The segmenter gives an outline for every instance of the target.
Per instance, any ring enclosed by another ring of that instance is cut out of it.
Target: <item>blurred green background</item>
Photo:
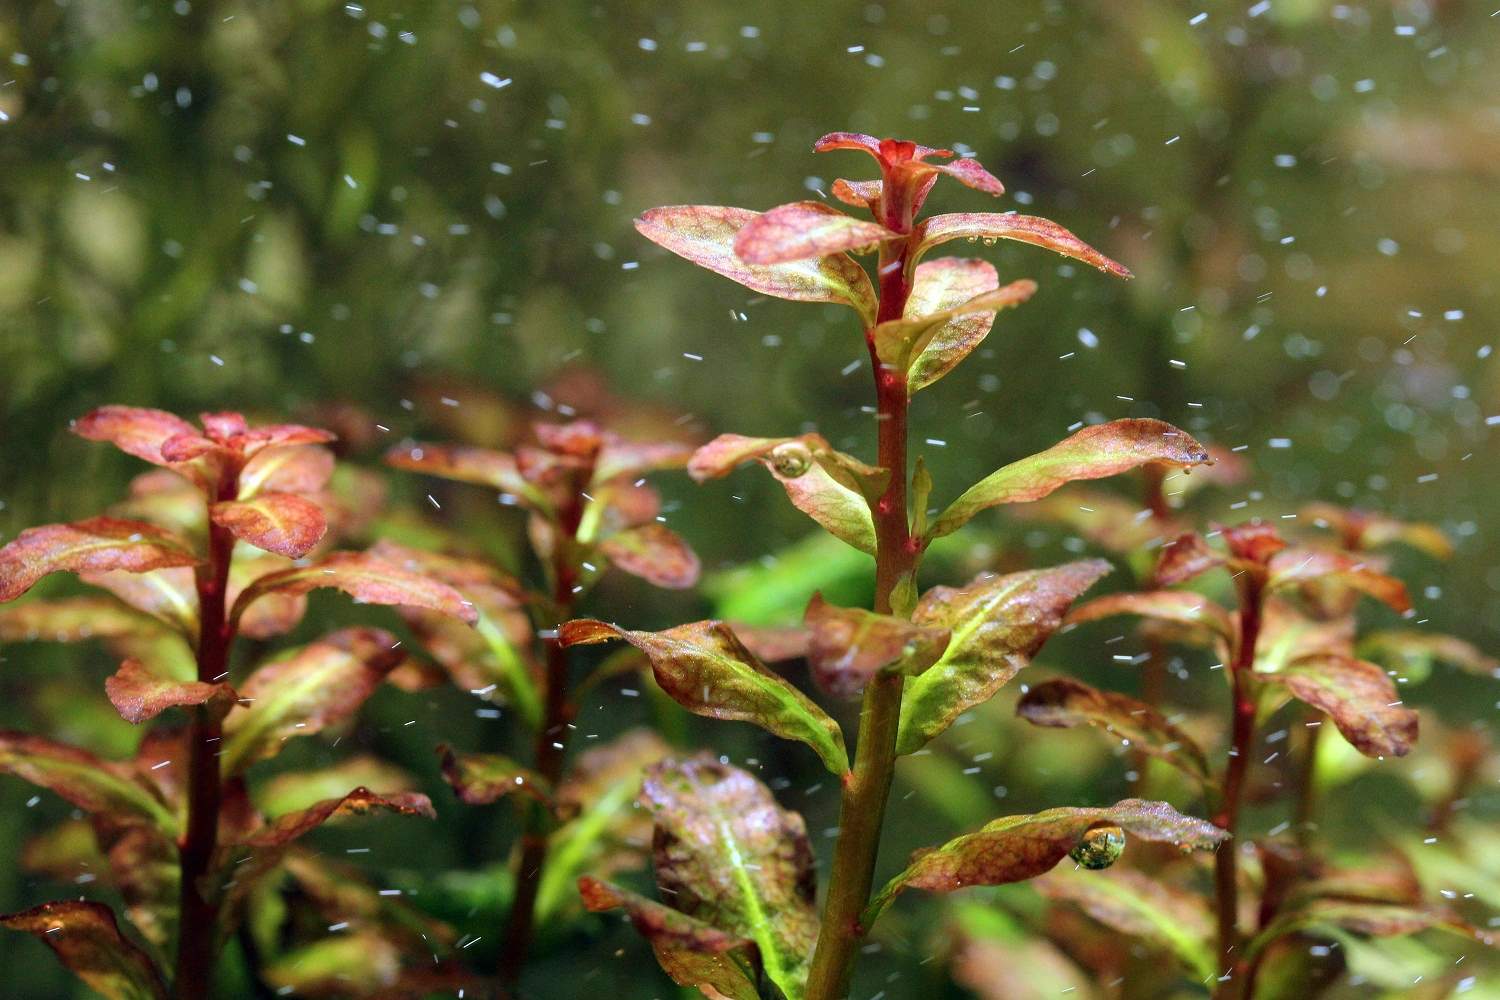
[[[1313,498],[1360,505],[1444,526],[1460,549],[1451,564],[1402,557],[1422,621],[1493,649],[1500,624],[1499,422],[1500,138],[1500,21],[1486,5],[1445,0],[1332,4],[1322,0],[786,2],[325,2],[321,0],[12,0],[0,7],[0,539],[38,522],[85,517],[119,496],[139,464],[66,434],[67,421],[104,402],[327,419],[346,432],[356,462],[409,433],[504,444],[530,419],[556,418],[556,403],[611,413],[605,393],[657,406],[697,433],[789,434],[816,428],[841,448],[867,454],[873,437],[864,349],[848,310],[771,301],[665,255],[634,234],[632,216],[657,204],[704,202],[761,208],[823,194],[836,177],[867,178],[874,164],[856,154],[811,154],[812,140],[834,129],[895,136],[975,154],[1009,187],[1003,200],[940,183],[931,210],[1016,210],[1055,219],[1136,272],[1125,284],[1026,245],[963,248],[1041,286],[1031,304],[1001,316],[983,350],[915,404],[914,423],[942,501],[999,464],[1051,444],[1079,421],[1158,415],[1250,459],[1250,481],[1216,499],[1220,517],[1283,517]],[[78,649],[5,648],[0,722],[108,749],[130,739],[96,688],[110,665]],[[670,518],[714,569],[754,560],[796,540],[810,528],[768,478],[744,473],[704,488],[667,480]],[[1027,777],[1002,754],[971,774],[923,765],[900,780],[929,792],[894,821],[887,861],[995,808],[991,787],[1008,783],[1047,806],[1119,792],[1058,773]],[[500,859],[508,828],[499,815],[463,816],[446,797],[447,817],[419,834],[393,820],[337,834],[377,845],[372,866],[407,870],[415,884],[446,868],[473,870]],[[431,780],[433,742],[504,743],[461,696],[385,693],[371,707],[364,740]],[[538,975],[539,995],[673,996],[642,947],[611,922],[604,938],[563,937]],[[837,802],[801,755],[746,731],[692,723],[685,738],[772,764],[823,850]],[[74,996],[39,944],[0,936],[0,997]],[[596,612],[647,627],[708,614],[709,602],[620,584],[600,593]],[[859,996],[906,997],[952,988],[896,946],[862,976]],[[66,811],[6,778],[0,781],[0,857]],[[1495,693],[1480,682],[1444,674],[1415,695],[1456,722],[1488,718]],[[983,517],[981,536],[1055,562],[1079,548],[1062,534]],[[440,514],[501,552],[515,528],[483,498],[461,495]],[[12,910],[60,892],[0,864],[0,908]],[[613,732],[634,717],[612,698],[579,723]],[[317,620],[395,621],[332,601],[314,604]],[[417,507],[430,483],[392,476],[396,497]]]

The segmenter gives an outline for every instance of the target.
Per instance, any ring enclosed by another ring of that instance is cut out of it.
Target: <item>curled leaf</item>
[[[1042,218],[1011,214],[989,213],[959,213],[931,217],[914,226],[911,238],[913,244],[912,259],[918,259],[934,246],[953,239],[1015,240],[1039,246],[1081,261],[1108,273],[1125,278],[1133,276],[1126,268],[1100,253],[1060,225]]]
[[[1414,747],[1418,732],[1418,717],[1416,712],[1402,704],[1391,678],[1376,664],[1336,654],[1322,654],[1294,660],[1275,673],[1261,675],[1265,680],[1282,684],[1298,699],[1327,713],[1346,740],[1365,756],[1404,756]]]
[[[551,807],[551,790],[548,782],[539,775],[507,757],[495,754],[458,754],[444,744],[438,748],[444,778],[462,802],[469,805],[483,805],[492,803],[507,795],[521,795]]]
[[[212,702],[220,715],[228,710],[235,698],[234,690],[224,683],[213,684],[196,681],[182,681],[155,673],[138,659],[126,659],[117,672],[106,680],[105,687],[108,697],[125,720],[137,724],[149,720],[171,707],[194,706]]]
[[[1267,588],[1273,590],[1332,577],[1357,590],[1381,601],[1403,615],[1411,610],[1410,600],[1404,584],[1399,580],[1370,568],[1368,560],[1320,549],[1288,548],[1277,552],[1269,558]]]
[[[636,222],[636,228],[644,237],[696,264],[764,294],[801,301],[839,302],[853,307],[867,326],[872,325],[876,311],[874,291],[865,272],[853,259],[842,253],[767,265],[748,264],[735,253],[735,242],[740,231],[760,215],[745,209],[716,206],[671,206],[647,210]]]
[[[479,619],[477,609],[454,588],[366,553],[336,552],[310,566],[296,566],[260,577],[242,591],[234,604],[231,616],[236,621],[251,604],[266,594],[299,595],[321,588],[334,588],[344,591],[361,603],[404,606],[436,611],[472,625]]]
[[[742,262],[753,265],[774,265],[869,247],[897,235],[877,223],[855,219],[821,202],[804,201],[778,206],[754,218],[738,231],[732,247]]]
[[[121,933],[111,908],[100,902],[73,900],[42,904],[22,912],[0,917],[0,926],[32,934],[50,948],[63,964],[92,989],[110,1000],[167,1000],[168,993],[149,957]]]
[[[1093,600],[1072,610],[1065,619],[1065,624],[1078,624],[1116,615],[1132,614],[1191,627],[1206,628],[1223,640],[1232,641],[1235,634],[1234,621],[1226,610],[1206,597],[1188,591],[1148,591],[1113,594]]]
[[[1112,568],[1104,560],[1087,560],[1047,569],[997,576],[982,574],[964,588],[936,587],[924,594],[912,617],[917,626],[951,629],[951,640],[941,658],[921,675],[906,680],[896,752],[910,755],[951,725],[962,711],[986,701],[1026,665],[1059,626],[1071,602]]]
[[[670,589],[684,589],[692,587],[697,581],[700,570],[699,559],[684,539],[660,523],[652,522],[615,533],[600,543],[600,551],[618,568],[658,586]]]
[[[1000,504],[1026,502],[1042,498],[1067,482],[1103,478],[1152,462],[1165,462],[1185,468],[1212,462],[1205,448],[1189,435],[1161,421],[1147,418],[1129,418],[1087,427],[1049,449],[1006,466],[977,483],[952,503],[927,530],[928,540],[954,532],[981,510]]]
[[[313,549],[326,533],[328,524],[322,509],[315,503],[290,493],[270,491],[261,493],[251,500],[221,501],[210,506],[210,517],[217,524],[229,529],[236,537],[264,550],[290,558],[299,558]]]
[[[867,928],[891,900],[909,887],[936,892],[948,892],[967,887],[995,885],[1025,880],[1047,872],[1072,851],[1088,831],[1101,826],[1118,826],[1130,835],[1146,840],[1172,843],[1184,850],[1213,848],[1229,835],[1207,821],[1179,814],[1167,803],[1130,799],[1105,808],[1058,808],[1031,815],[1010,816],[995,820],[976,833],[961,836],[917,858],[877,893],[861,922]]]
[[[1017,704],[1017,714],[1035,725],[1057,728],[1091,725],[1106,729],[1148,754],[1165,760],[1203,782],[1209,775],[1207,760],[1195,741],[1150,705],[1117,693],[1102,691],[1068,678],[1055,678],[1034,686],[1023,695]]]
[[[907,675],[918,675],[935,663],[947,647],[951,636],[949,629],[923,627],[893,616],[878,614],[864,609],[836,607],[825,602],[819,594],[815,594],[806,611],[804,622],[810,634],[806,654],[814,681],[823,690],[837,697],[851,697],[861,692],[876,672],[888,669]]]
[[[563,645],[590,644],[621,638],[643,651],[650,661],[655,679],[665,692],[690,712],[712,718],[754,723],[783,738],[804,742],[814,749],[829,769],[839,775],[848,770],[847,753],[838,724],[791,684],[759,662],[722,621],[701,621],[658,632],[628,631],[599,621],[584,619],[563,624],[559,633]]]
[[[122,570],[138,573],[168,567],[195,565],[199,561],[185,541],[145,522],[106,517],[100,517],[69,524],[54,524],[25,530],[0,550],[0,603],[12,601],[23,594],[44,576],[58,571],[95,572]]]

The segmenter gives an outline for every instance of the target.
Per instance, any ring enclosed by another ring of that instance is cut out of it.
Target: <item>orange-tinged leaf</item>
[[[942,657],[922,674],[905,681],[897,753],[912,754],[951,725],[960,713],[989,699],[1035,656],[1047,639],[1059,628],[1071,602],[1112,569],[1109,563],[1096,559],[1001,576],[981,573],[965,588],[936,587],[924,594],[912,617],[917,626],[951,629],[951,639]]]
[[[949,629],[923,627],[893,616],[878,614],[864,609],[836,607],[827,603],[816,593],[806,609],[804,623],[810,634],[806,654],[813,679],[821,689],[837,697],[851,697],[860,693],[877,672],[889,668],[903,674],[918,675],[937,661],[947,647],[951,636]]]
[[[175,834],[176,819],[157,794],[127,765],[101,759],[82,750],[29,734],[0,730],[0,772],[9,773],[55,793],[85,812],[105,814],[118,822],[147,824]]]
[[[773,265],[868,247],[898,235],[876,223],[855,219],[821,202],[804,201],[778,206],[756,217],[738,231],[733,246],[734,252],[745,263],[753,265]]]
[[[234,604],[232,618],[237,620],[254,601],[267,594],[301,595],[320,588],[337,588],[363,603],[425,608],[473,625],[478,619],[477,609],[454,588],[365,553],[336,552],[310,566],[296,566],[260,577],[243,590]]]
[[[611,435],[607,437],[598,453],[594,470],[593,481],[601,484],[612,480],[626,478],[634,479],[646,472],[684,467],[693,451],[692,445],[678,441],[640,442],[618,439]]]
[[[598,621],[583,619],[562,624],[559,638],[564,645],[589,644],[623,638],[648,656],[656,680],[663,690],[688,711],[711,718],[752,722],[781,737],[804,742],[814,749],[831,772],[842,775],[848,768],[847,754],[839,727],[827,714],[786,680],[760,663],[722,621],[701,621],[658,632],[629,631]]]
[[[225,683],[214,684],[196,681],[182,681],[153,672],[137,659],[127,659],[105,683],[106,694],[125,720],[137,724],[147,721],[169,708],[200,705],[212,702],[218,713],[227,712],[235,697],[235,692]]]
[[[1228,564],[1230,560],[1226,556],[1209,546],[1203,537],[1194,530],[1182,534],[1163,547],[1154,575],[1157,583],[1163,586],[1172,586],[1185,582],[1211,570]]]
[[[469,754],[456,753],[447,745],[438,746],[443,776],[460,800],[468,805],[487,805],[509,795],[522,795],[551,808],[552,801],[550,784],[536,772],[502,755],[485,753]]]
[[[1132,275],[1126,268],[1100,253],[1060,225],[1042,218],[1012,214],[988,213],[959,213],[931,217],[917,224],[911,236],[913,246],[912,259],[917,260],[931,248],[952,239],[1010,239],[1033,244],[1081,261],[1116,276],[1128,278]]]
[[[1259,675],[1265,680],[1282,684],[1298,699],[1327,713],[1346,740],[1362,754],[1373,757],[1406,755],[1414,747],[1418,733],[1418,717],[1416,712],[1401,703],[1392,679],[1375,664],[1336,654],[1322,654],[1294,660],[1275,673]]]
[[[1117,866],[1101,872],[1055,870],[1037,878],[1033,884],[1042,897],[1055,901],[1070,901],[1110,929],[1141,940],[1158,949],[1169,951],[1187,964],[1188,968],[1206,980],[1216,972],[1213,948],[1213,917],[1204,897],[1155,880],[1138,871]]]
[[[1113,594],[1099,598],[1073,609],[1066,618],[1065,624],[1078,624],[1116,615],[1131,614],[1209,630],[1222,639],[1232,642],[1235,632],[1234,621],[1226,610],[1206,597],[1187,591],[1148,591]]]
[[[256,762],[276,755],[287,738],[312,735],[354,713],[406,657],[397,639],[386,631],[370,628],[352,628],[334,632],[321,640],[261,666],[240,686],[241,701],[224,721],[221,760],[226,775],[237,775]]]
[[[281,446],[262,450],[249,460],[240,474],[238,500],[250,500],[262,491],[275,491],[298,494],[312,493],[322,489],[328,482],[334,471],[335,461],[333,453],[318,445],[305,444]]]
[[[1320,549],[1290,548],[1278,552],[1269,559],[1267,588],[1273,590],[1331,577],[1386,604],[1396,612],[1404,614],[1412,610],[1406,586],[1400,580],[1377,571],[1369,566],[1368,560]]]
[[[215,523],[230,530],[236,537],[264,550],[295,559],[307,554],[321,541],[328,528],[327,520],[321,508],[315,503],[290,493],[268,491],[260,493],[251,500],[222,501],[211,505],[210,516]]]
[[[927,352],[939,334],[945,334],[945,340],[937,345],[926,366],[930,371],[941,368],[943,373],[955,366],[987,333],[997,310],[1016,306],[1026,301],[1037,290],[1035,282],[1023,279],[998,289],[982,293],[950,308],[914,317],[886,321],[876,326],[872,334],[880,361],[896,369],[910,371],[916,360]],[[969,322],[976,317],[986,318],[977,339],[974,335],[978,328]],[[958,331],[949,331],[954,324],[960,325]]]
[[[96,408],[72,423],[71,429],[75,434],[92,441],[108,442],[130,455],[161,466],[172,464],[163,456],[162,448],[166,441],[177,435],[198,433],[197,428],[182,418],[162,410],[113,405]]]
[[[1130,798],[1107,808],[1063,807],[1035,814],[1003,817],[988,824],[977,833],[963,835],[917,858],[876,894],[861,923],[868,928],[888,903],[907,888],[918,888],[933,892],[949,892],[968,887],[996,885],[1025,880],[1049,871],[1075,848],[1090,830],[1113,826],[1144,840],[1172,843],[1185,850],[1214,848],[1229,835],[1208,821],[1183,815],[1165,803]]]
[[[543,494],[521,474],[514,458],[508,454],[468,446],[421,443],[396,447],[386,454],[385,461],[394,467],[456,481],[488,486],[515,497],[531,508],[543,511],[550,510],[550,505]]]
[[[653,522],[612,534],[598,545],[600,550],[617,568],[661,587],[672,589],[688,589],[697,582],[700,570],[699,559],[684,539],[660,523]]]
[[[998,275],[990,262],[975,258],[941,257],[918,265],[903,315],[908,320],[949,309],[975,297],[999,289]],[[908,374],[908,393],[914,393],[940,379],[984,340],[993,325],[995,317],[992,313],[983,312],[952,319],[932,334],[925,348],[912,358]]]
[[[83,582],[109,591],[126,604],[156,618],[190,638],[195,638],[199,628],[199,613],[195,574],[190,566],[173,566],[139,573],[122,570],[98,572],[83,571],[78,575]]]
[[[1222,539],[1231,556],[1243,564],[1265,565],[1275,555],[1288,547],[1288,543],[1281,537],[1275,524],[1255,519],[1237,525],[1227,526],[1217,526],[1216,534]]]
[[[263,595],[246,609],[238,623],[238,634],[249,638],[264,639],[286,634],[304,618],[307,606],[306,594],[274,591]],[[236,557],[231,564],[227,597],[227,602],[232,608],[244,590],[260,578],[292,567],[293,560],[267,552],[256,555]]]
[[[1345,548],[1355,551],[1376,549],[1398,541],[1423,551],[1437,559],[1450,559],[1455,552],[1453,543],[1440,528],[1426,523],[1402,521],[1389,515],[1355,508],[1347,509],[1324,503],[1314,503],[1303,506],[1299,516],[1338,533]]]
[[[928,540],[954,532],[980,511],[999,504],[1026,502],[1042,498],[1067,482],[1109,477],[1150,462],[1165,462],[1185,468],[1212,462],[1205,448],[1189,435],[1162,421],[1146,418],[1129,418],[1087,427],[1047,450],[1007,465],[984,479],[961,495],[934,521],[927,533]]]
[[[876,309],[874,291],[864,270],[847,254],[838,253],[808,259],[768,265],[748,264],[737,256],[733,247],[740,231],[760,215],[745,209],[716,206],[669,206],[649,210],[636,220],[636,229],[648,239],[694,263],[762,293],[786,299],[844,303],[856,309],[865,325],[873,325]]]
[[[72,900],[42,904],[25,911],[0,917],[0,926],[32,934],[49,947],[63,964],[92,989],[109,1000],[167,1000],[168,993],[157,971],[146,953],[122,935],[111,907],[99,902]]]
[[[1200,781],[1209,777],[1207,760],[1196,742],[1150,705],[1114,692],[1102,691],[1069,678],[1054,678],[1032,686],[1017,703],[1017,715],[1036,725],[1057,728],[1091,725],[1105,729],[1142,751],[1172,764]]]
[[[138,573],[165,567],[194,565],[199,561],[186,542],[152,525],[143,522],[107,517],[100,517],[69,524],[54,524],[25,530],[0,550],[0,604],[16,599],[44,576],[58,571],[91,572],[122,570]]]
[[[851,181],[836,178],[831,188],[832,194],[839,200],[852,206],[877,210],[882,192],[882,182],[877,180]]]

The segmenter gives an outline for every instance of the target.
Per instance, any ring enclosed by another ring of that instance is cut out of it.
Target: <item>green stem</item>
[[[865,690],[853,769],[843,776],[840,819],[820,933],[809,975],[806,1000],[843,1000],[848,994],[859,945],[867,932],[858,919],[869,902],[883,819],[894,771],[903,684],[901,676],[877,675]],[[873,510],[877,538],[875,612],[908,614],[910,607],[893,607],[893,594],[915,566],[919,543],[910,534],[906,494],[908,394],[905,373],[881,366],[871,337],[867,335],[876,382],[878,405],[878,464],[890,471],[890,483]],[[910,292],[906,240],[895,240],[882,246],[879,262],[881,298],[878,322],[901,317]]]
[[[1293,831],[1299,846],[1306,848],[1311,844],[1316,827],[1315,817],[1318,803],[1317,772],[1317,761],[1322,731],[1328,720],[1321,712],[1314,711],[1304,728],[1304,736],[1301,742],[1297,771],[1296,805],[1293,820]]]

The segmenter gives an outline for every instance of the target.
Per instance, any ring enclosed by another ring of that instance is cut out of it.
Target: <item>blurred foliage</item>
[[[1399,553],[1422,623],[1494,650],[1500,623],[1500,565],[1491,413],[1500,413],[1500,371],[1490,349],[1499,321],[1500,18],[1460,0],[1203,2],[1083,0],[857,2],[337,3],[324,0],[44,0],[0,6],[0,532],[85,515],[122,494],[132,463],[64,433],[67,421],[104,402],[301,416],[338,414],[356,460],[410,433],[500,445],[557,407],[602,409],[606,390],[683,414],[694,429],[783,435],[816,428],[837,447],[868,455],[874,432],[863,378],[849,377],[865,353],[847,313],[764,300],[655,251],[630,229],[633,215],[658,203],[711,202],[761,208],[821,192],[866,163],[810,153],[812,139],[836,128],[902,136],[975,154],[1010,188],[1002,205],[1054,218],[1137,273],[1124,285],[1021,245],[985,251],[1007,279],[1033,276],[1042,288],[1030,305],[1004,315],[975,361],[923,396],[914,415],[940,498],[1085,420],[1158,415],[1251,460],[1250,481],[1214,497],[1219,517],[1288,517],[1313,498],[1358,505],[1443,526],[1459,547],[1450,563]],[[1008,697],[903,766],[889,833],[881,877],[943,824],[957,830],[1005,810],[1101,802],[1128,789],[1120,766],[1083,733],[1034,738],[1011,721]],[[818,587],[855,597],[867,585],[860,567],[803,547],[781,574],[770,555],[808,530],[770,479],[745,472],[702,488],[665,480],[670,519],[714,568],[763,560],[754,577],[786,591],[752,596],[726,575],[704,592],[770,622]],[[467,931],[490,934],[510,886],[492,867],[510,832],[501,811],[457,810],[438,798],[444,821],[417,838],[393,822],[345,835]],[[112,663],[73,648],[8,646],[0,679],[0,721],[119,756],[135,738],[96,693]],[[434,742],[505,747],[507,730],[455,690],[378,695],[352,741],[414,772],[439,797]],[[612,922],[555,936],[531,976],[539,996],[666,994],[629,932]],[[837,794],[804,756],[735,726],[712,732],[717,749],[759,767],[826,850]],[[1051,562],[1087,546],[1057,530],[988,515],[933,567],[973,569]],[[914,930],[865,963],[856,995],[914,996],[959,988],[922,964],[927,936]],[[0,936],[0,997],[79,996],[34,940]],[[518,549],[518,525],[473,493],[452,492],[429,508],[501,561]],[[702,727],[612,687],[586,705],[579,730],[612,733],[658,714],[673,737],[704,744]],[[1488,719],[1495,693],[1481,681],[1439,667],[1413,698],[1459,726]],[[650,628],[690,619],[709,606],[624,584],[600,593],[608,616]],[[10,779],[0,782],[0,844],[8,855],[65,811]],[[1106,655],[1062,638],[1042,658],[1117,688],[1134,684]],[[1355,779],[1360,809],[1400,817],[1416,808],[1410,790],[1379,774]],[[57,895],[57,889],[0,865],[0,906],[9,910]],[[311,619],[397,625],[395,616],[315,601]],[[933,211],[991,207],[957,185],[936,190]],[[1339,798],[1330,807],[1354,838],[1376,825]],[[392,483],[412,511],[429,503],[409,476]],[[407,515],[381,529],[411,542],[424,530]],[[962,913],[969,937],[1015,933]],[[1494,821],[1500,802],[1476,792],[1476,814]]]

